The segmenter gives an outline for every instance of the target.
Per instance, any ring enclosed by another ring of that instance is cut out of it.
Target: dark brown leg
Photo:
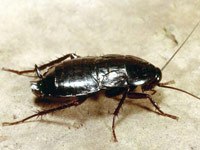
[[[117,142],[118,141],[115,133],[115,119],[118,114],[121,107],[124,102],[125,98],[126,100],[126,97],[128,90],[127,88],[123,95],[118,105],[113,114],[114,116],[113,115],[112,127],[112,131],[114,139],[114,142]]]
[[[68,58],[75,59],[81,57],[73,53],[69,53],[71,54],[64,55],[64,56],[57,59],[49,62],[49,63],[44,64],[38,67],[39,70],[42,70],[48,67],[50,67],[54,65],[63,61]],[[14,73],[20,75],[28,73],[32,73],[35,72],[35,69],[25,70],[20,71],[18,70],[10,69],[6,68],[2,68],[2,70]]]
[[[21,120],[14,122],[3,122],[2,124],[3,126],[7,126],[19,124],[24,122],[32,118],[42,116],[47,114],[52,113],[56,111],[62,110],[72,106],[77,106],[83,103],[86,99],[87,98],[82,98],[84,99],[76,100],[75,100],[70,103],[61,105],[61,106],[54,108],[50,109],[37,112],[37,113],[27,117]]]
[[[128,92],[127,95],[127,97],[135,99],[139,99],[146,98],[150,100],[150,101],[156,109],[157,110],[161,113],[161,115],[174,119],[178,120],[178,117],[173,115],[169,114],[163,112],[158,105],[152,98],[150,95],[144,93],[140,93]]]
[[[153,95],[158,91],[151,89],[153,90],[149,90],[153,93],[150,94]]]

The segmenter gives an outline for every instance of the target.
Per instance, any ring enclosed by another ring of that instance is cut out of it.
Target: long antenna
[[[200,23],[200,19],[199,21],[195,26],[188,36],[187,37],[179,47],[176,51],[171,57],[165,64],[162,68],[161,70],[163,71],[165,68],[175,56],[180,50],[188,40],[196,29],[199,25]]]
[[[195,98],[200,100],[200,97],[197,96],[193,94],[182,89],[180,89],[175,87],[169,86],[167,86],[165,85],[169,83],[159,83],[158,86],[161,87],[175,90],[182,92],[191,96]]]

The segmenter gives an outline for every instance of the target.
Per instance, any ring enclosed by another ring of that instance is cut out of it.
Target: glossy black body
[[[38,96],[57,97],[73,97],[86,96],[91,94],[96,93],[101,90],[113,90],[121,88],[128,88],[133,90],[137,87],[140,86],[143,91],[150,90],[160,82],[161,78],[161,70],[148,62],[140,58],[128,55],[106,55],[98,57],[84,57],[68,60],[65,61],[51,68],[44,74],[42,79],[32,84],[31,88],[34,93]]]

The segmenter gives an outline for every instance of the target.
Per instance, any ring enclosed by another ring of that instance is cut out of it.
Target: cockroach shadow
[[[76,107],[69,109],[65,109],[65,110],[53,113],[51,114],[54,116],[63,118],[67,120],[68,119],[74,119],[78,122],[81,122],[82,124],[89,119],[99,119],[104,118],[108,115],[111,115],[115,108],[115,107],[120,100],[120,96],[112,97],[113,98],[104,97],[105,93],[104,92],[100,92],[96,94],[94,94],[83,104],[77,107]],[[126,104],[125,102],[124,105],[123,105],[119,119],[116,122],[116,124],[119,124],[130,115],[136,115],[140,113],[144,113],[144,109],[145,110],[149,112],[157,114],[162,116],[162,114],[156,111],[153,106],[144,99],[139,99],[134,101],[130,99],[127,98]],[[39,106],[41,110],[45,110],[50,109],[54,107],[57,107],[65,103],[67,103],[67,101],[54,100],[50,100],[43,98],[36,97],[34,100],[35,105]],[[44,117],[42,120],[35,120],[37,121],[41,121],[45,123],[50,123],[54,124],[71,126],[71,125],[65,122],[65,123],[61,121],[60,122],[52,121]],[[162,102],[163,98],[163,93],[164,92],[160,91],[155,94],[154,94],[153,98],[155,99],[158,104]]]
[[[115,108],[111,105],[107,105],[105,100],[104,99],[102,103],[103,96],[101,91],[97,93],[92,95],[91,96],[86,102],[81,105],[76,107],[72,107],[68,109],[65,109],[65,110],[53,113],[53,116],[59,117],[67,119],[73,119],[71,120],[77,119],[75,120],[80,121],[83,123],[89,119],[94,118],[98,118],[106,116],[108,113],[110,111],[114,109]],[[61,101],[59,98],[59,100],[55,99],[51,99],[51,100],[43,98],[37,97],[35,97],[34,101],[35,105],[39,106],[41,110],[47,110],[53,108],[58,107],[64,104],[66,104],[70,102],[69,100],[70,99]],[[100,108],[105,108],[109,111],[104,111],[106,109],[102,109]],[[53,121],[52,123],[54,123]]]

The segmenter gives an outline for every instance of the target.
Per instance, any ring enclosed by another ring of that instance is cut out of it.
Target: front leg
[[[38,67],[39,70],[42,70],[48,68],[46,67],[50,67],[54,65],[63,61],[68,58],[73,59],[79,58],[81,57],[73,53],[69,53],[71,54],[64,55],[64,56],[49,62]],[[6,68],[2,68],[2,70],[14,73],[19,75],[28,74],[26,73],[31,73],[35,72],[35,69],[23,70],[19,71],[19,70],[10,69]]]

